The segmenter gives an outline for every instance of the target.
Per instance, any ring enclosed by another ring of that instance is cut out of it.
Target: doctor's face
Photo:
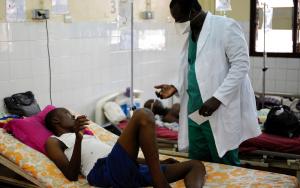
[[[180,23],[182,23],[188,21],[189,19],[190,10],[184,10],[184,7],[178,2],[174,3],[171,3],[170,6],[170,12],[172,16],[175,20],[175,22]]]

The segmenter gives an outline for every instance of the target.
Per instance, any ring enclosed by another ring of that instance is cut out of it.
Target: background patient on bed
[[[177,122],[177,123],[179,122],[179,118],[180,104],[178,103],[173,104],[171,108],[164,107],[161,101],[157,99],[156,100],[152,99],[150,99],[145,102],[144,107],[150,109],[155,115],[159,115],[160,116],[162,121],[165,122],[170,123]]]

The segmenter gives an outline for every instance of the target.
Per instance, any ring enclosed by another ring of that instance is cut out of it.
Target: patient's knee
[[[204,164],[200,161],[196,160],[192,160],[190,161],[192,168],[198,169],[197,170],[205,173],[206,171]]]
[[[139,118],[143,118],[145,119],[149,118],[150,119],[154,119],[154,115],[150,110],[145,108],[140,108],[142,109],[138,109],[134,111],[133,117]]]
[[[139,109],[134,112],[132,119],[139,122],[137,123],[140,124],[142,126],[148,126],[150,125],[154,126],[155,124],[155,120],[154,115],[150,110],[143,108],[141,109]]]

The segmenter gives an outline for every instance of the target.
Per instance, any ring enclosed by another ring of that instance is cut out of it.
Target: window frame
[[[295,58],[299,58],[300,56],[300,52],[296,52],[297,38],[297,26],[298,6],[298,1],[300,0],[292,0],[294,1],[293,20],[292,32],[293,48],[293,52],[289,53],[273,52],[267,52],[267,56],[270,57],[282,57]],[[257,52],[255,51],[256,43],[256,23],[257,3],[256,5],[257,0],[251,0],[250,3],[250,39],[249,44],[250,56],[256,56],[261,57],[263,56],[263,52]]]

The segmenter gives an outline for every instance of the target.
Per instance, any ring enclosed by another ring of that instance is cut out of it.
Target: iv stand
[[[134,104],[134,91],[133,87],[134,83],[133,84],[134,68],[134,5],[133,0],[131,0],[131,78],[130,95],[130,115],[131,117],[133,112],[136,108]]]
[[[263,15],[264,31],[264,42],[263,59],[263,66],[262,70],[263,72],[262,89],[262,99],[261,97],[262,104],[262,108],[264,108],[265,103],[266,87],[266,72],[268,69],[268,67],[266,67],[267,54],[266,49],[266,3],[263,3],[263,10],[264,14]]]

